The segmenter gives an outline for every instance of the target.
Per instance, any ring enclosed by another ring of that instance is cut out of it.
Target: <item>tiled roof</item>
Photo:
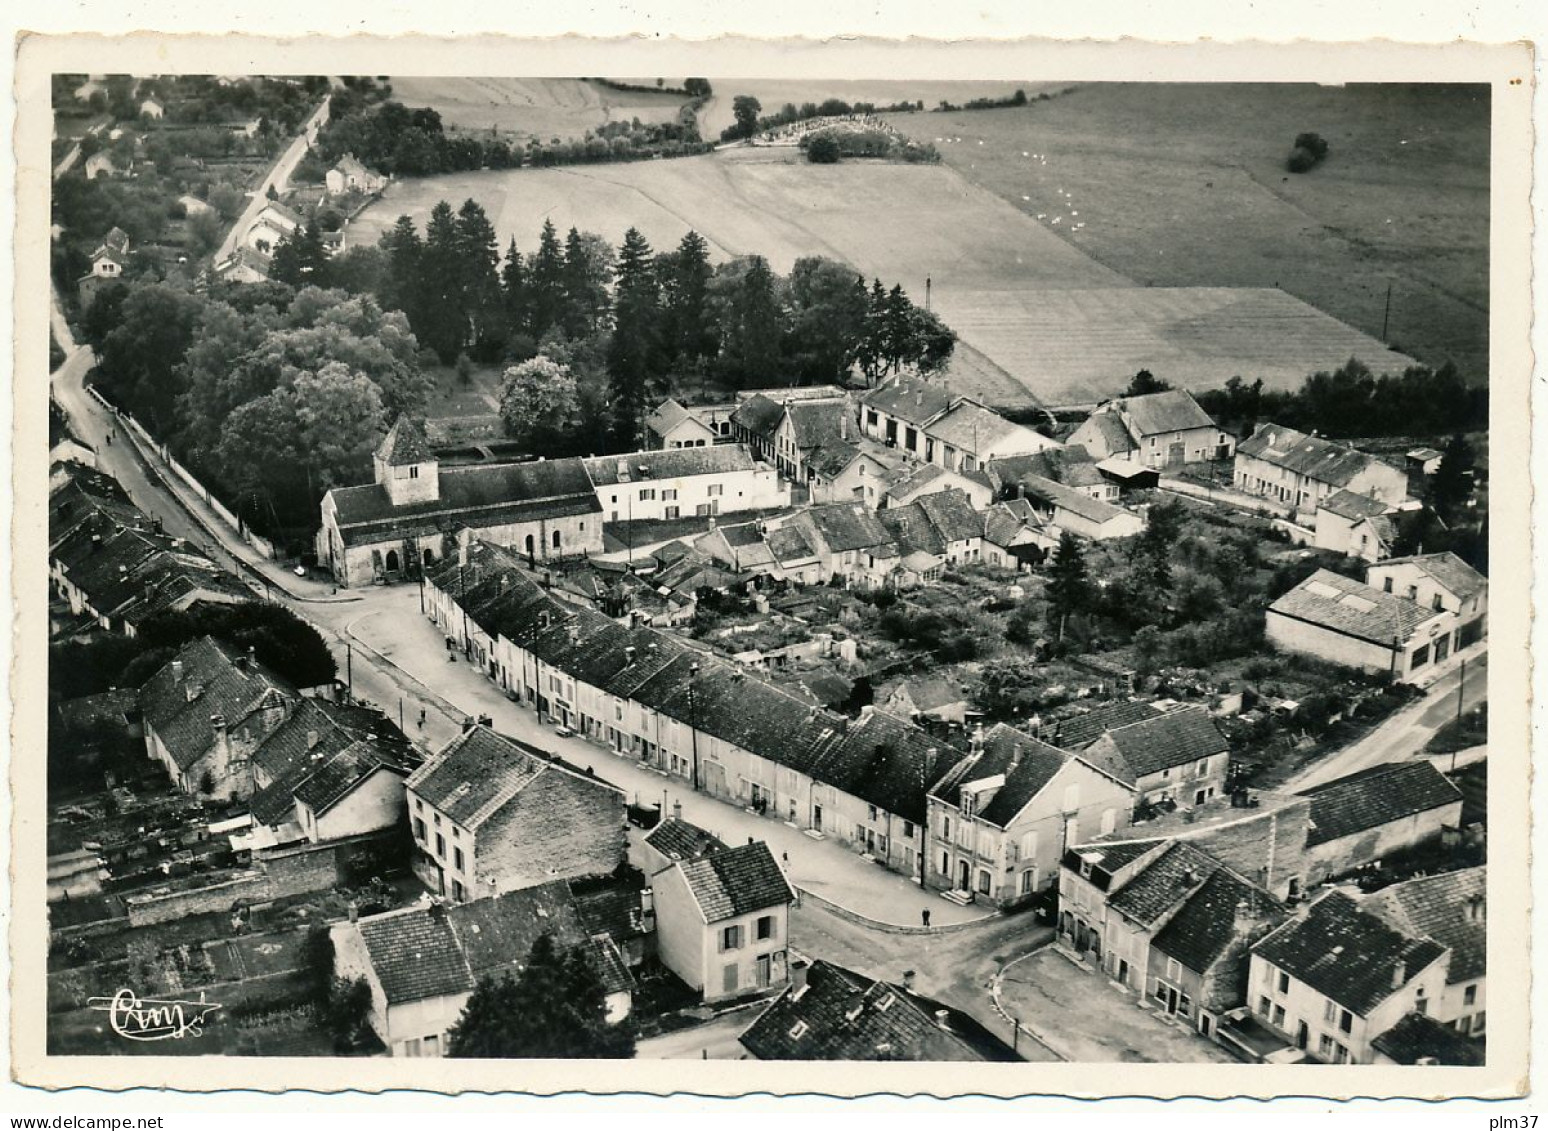
[[[1028,496],[1039,498],[1056,507],[1065,510],[1094,523],[1103,524],[1131,513],[1122,508],[1092,497],[1076,489],[1036,475],[1026,474],[1017,481]]]
[[[541,752],[482,726],[474,726],[447,745],[411,775],[406,786],[458,825],[474,830],[519,797],[520,793],[543,773],[561,775],[573,790],[612,790],[607,784],[578,776],[558,767]]]
[[[779,865],[765,842],[756,841],[747,844],[721,850],[677,865],[706,923],[711,924],[757,911],[793,903],[794,894]]]
[[[943,558],[946,552],[946,545],[918,499],[903,506],[891,506],[875,514],[902,554],[924,554],[936,558]]]
[[[215,739],[211,716],[223,716],[228,727],[235,727],[266,701],[288,705],[299,697],[293,687],[253,659],[239,655],[228,646],[207,635],[184,646],[176,656],[151,677],[141,689],[140,702],[143,715],[180,768],[187,769],[210,749]],[[174,663],[182,663],[181,679],[175,674]],[[197,688],[197,694],[190,700],[189,687]]]
[[[900,690],[906,691],[910,701],[916,710],[927,711],[968,701],[968,696],[961,686],[944,676],[936,675],[906,680],[900,686]]]
[[[330,757],[301,779],[294,787],[294,797],[305,804],[319,817],[326,813],[381,769],[406,778],[411,768],[388,756],[371,742],[359,741]]]
[[[921,508],[941,539],[946,542],[969,540],[982,536],[982,520],[965,493],[953,488],[923,496],[913,504]]]
[[[1319,508],[1352,521],[1387,513],[1392,509],[1391,505],[1373,498],[1347,490],[1342,489],[1330,495],[1320,503]]]
[[[1115,406],[1127,415],[1131,430],[1141,438],[1166,433],[1199,429],[1214,429],[1217,425],[1186,390],[1170,390],[1146,395],[1122,398]]]
[[[1450,550],[1444,552],[1387,559],[1376,563],[1372,568],[1378,568],[1394,565],[1412,565],[1431,578],[1439,585],[1458,598],[1466,599],[1484,591],[1487,587],[1487,578]]]
[[[1447,981],[1456,985],[1485,977],[1487,964],[1486,867],[1481,866],[1412,879],[1391,885],[1363,899],[1362,907],[1407,933],[1432,939],[1452,949]]]
[[[1109,730],[1153,718],[1159,713],[1152,703],[1144,701],[1121,700],[1104,704],[1084,713],[1053,721],[1045,721],[1039,731],[1044,739],[1063,749],[1079,750],[1094,742]]]
[[[693,448],[682,448],[630,453],[616,456],[596,457],[584,460],[584,466],[592,481],[599,488],[625,484],[649,485],[697,475],[722,474],[755,470],[757,464],[745,444],[724,444]],[[619,474],[621,464],[626,474]]]
[[[984,527],[983,536],[985,540],[996,546],[1007,548],[1028,529],[1034,528],[1034,524],[1019,516],[1015,510],[1002,503],[993,505],[982,513]]]
[[[1107,451],[1114,455],[1120,455],[1136,450],[1137,446],[1120,418],[1113,412],[1097,412],[1086,422],[1099,432]]]
[[[664,436],[686,421],[694,418],[692,414],[680,403],[670,397],[645,418],[645,425],[658,435]]]
[[[1393,928],[1375,916],[1361,911],[1352,898],[1334,891],[1313,903],[1305,915],[1277,928],[1254,945],[1253,953],[1360,1016],[1365,1016],[1423,970],[1444,956],[1446,948],[1431,940],[1411,937]]]
[[[1413,602],[1325,569],[1320,569],[1274,601],[1269,608],[1272,612],[1390,648],[1395,641],[1406,642],[1418,627],[1438,614]]]
[[[1223,957],[1248,925],[1236,923],[1239,906],[1243,904],[1248,923],[1254,924],[1254,930],[1264,930],[1283,920],[1284,913],[1272,895],[1225,868],[1220,868],[1212,873],[1165,925],[1151,944],[1192,971],[1202,974]]]
[[[602,509],[582,460],[577,458],[523,463],[443,467],[439,473],[439,499],[394,507],[383,486],[376,483],[330,490],[344,542],[351,544],[437,531],[451,533],[463,526],[483,526],[596,513]]]
[[[1186,841],[1175,841],[1161,854],[1127,881],[1108,901],[1109,907],[1119,911],[1136,923],[1148,927],[1201,889],[1206,881],[1224,865]]]
[[[1029,429],[1014,423],[974,402],[961,399],[944,416],[928,425],[928,434],[940,441],[974,454],[990,449],[994,445],[1016,439],[1036,444],[1040,441],[1052,447],[1053,441],[1044,441]]]
[[[696,859],[709,853],[727,848],[726,844],[713,834],[686,821],[676,818],[667,818],[655,827],[645,838],[645,843],[668,859],[678,861]]]
[[[765,439],[771,439],[784,416],[784,405],[759,392],[741,402],[732,414],[731,421],[750,434]]]
[[[592,938],[583,945],[598,975],[605,993],[631,992],[635,987],[635,981],[615,940],[610,938]]]
[[[1422,1060],[1443,1065],[1470,1067],[1484,1065],[1485,1049],[1482,1043],[1471,1039],[1428,1015],[1410,1012],[1390,1028],[1373,1039],[1371,1047],[1399,1065],[1417,1065]]]
[[[947,411],[958,397],[943,387],[920,378],[899,378],[867,392],[861,399],[862,404],[917,425],[923,425]]]
[[[930,791],[931,796],[960,808],[962,784],[1004,774],[1006,779],[978,816],[1001,828],[1005,828],[1071,759],[1072,755],[999,723],[986,734],[982,751],[962,757]]]
[[[453,904],[445,910],[456,939],[474,979],[500,974],[524,964],[540,934],[550,934],[558,950],[564,951],[585,942],[589,936],[566,882],[554,881],[494,897]]]
[[[593,937],[605,935],[617,942],[642,937],[647,933],[642,904],[641,892],[635,884],[610,880],[605,886],[583,891],[575,891],[572,884],[572,897],[586,932]]]
[[[941,774],[954,762],[957,751],[950,743],[913,724],[875,708],[860,719],[837,728],[828,740],[819,744],[809,772],[817,780],[833,786],[885,811],[921,826],[927,818],[926,793]]]
[[[817,556],[817,552],[803,529],[798,524],[787,524],[767,532],[766,539],[769,550],[775,561],[786,565],[813,559]]]
[[[787,406],[798,448],[802,450],[842,448],[853,442],[857,442],[860,432],[853,407],[847,398],[824,400],[796,401]]]
[[[390,429],[374,454],[390,466],[402,466],[432,461],[434,457],[423,431],[419,424],[406,415],[400,415]]]
[[[389,1006],[436,997],[471,992],[475,981],[442,905],[412,907],[362,919],[357,923],[373,969]]]
[[[859,503],[838,503],[809,508],[803,517],[810,522],[830,551],[835,553],[859,549],[867,549],[890,544],[891,538],[875,512]]]
[[[1300,792],[1311,799],[1311,824],[1306,845],[1312,847],[1459,802],[1463,799],[1461,792],[1428,761],[1418,760],[1377,766]]]
[[[1200,706],[1186,706],[1150,718],[1109,729],[1105,736],[1119,756],[1121,767],[1128,769],[1131,783],[1146,775],[1181,766],[1228,751],[1228,744],[1210,715]]]
[[[1239,453],[1265,461],[1316,481],[1340,487],[1345,486],[1376,461],[1371,457],[1350,447],[1274,424],[1262,424],[1249,439],[1241,441],[1237,449]]]
[[[741,1036],[741,1043],[756,1059],[802,1061],[1018,1061],[1019,1057],[973,1019],[936,1001],[910,993],[902,987],[875,980],[818,959],[807,969],[805,985],[784,991]]]

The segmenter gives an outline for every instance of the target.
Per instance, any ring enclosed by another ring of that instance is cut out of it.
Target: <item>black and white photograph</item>
[[[457,1087],[463,1067],[529,1089],[533,1061],[597,1061],[596,1079],[754,1081],[771,1061],[848,1091],[906,1079],[884,1062],[960,1062],[993,1092],[1046,1091],[1068,1069],[1107,1089],[1196,1066],[1217,1092],[1337,1094],[1361,1067],[1395,1094],[1470,1094],[1526,1064],[1525,317],[1526,292],[1500,289],[1502,123],[1526,120],[1504,77],[1514,58],[1260,80],[1180,66],[1163,81],[997,57],[996,77],[788,71],[672,73],[503,75],[359,44],[337,59],[251,51],[264,65],[112,65],[102,49],[33,74],[50,166],[16,291],[47,307],[47,375],[21,369],[48,445],[16,443],[17,475],[38,484],[26,662],[37,737],[15,835],[39,873],[12,891],[36,955],[32,1013],[11,1020],[57,1082],[107,1069],[193,1090],[285,1062],[340,1087]]]

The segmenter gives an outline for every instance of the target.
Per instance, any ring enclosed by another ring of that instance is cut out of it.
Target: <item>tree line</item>
[[[755,96],[743,94],[734,96],[732,104],[734,123],[721,131],[720,139],[725,142],[740,140],[801,121],[824,117],[841,117],[889,112],[917,112],[925,109],[922,101],[906,101],[879,106],[871,102],[849,102],[836,98],[829,98],[820,103],[808,101],[798,106],[788,101],[777,111],[763,115],[761,102]]]
[[[691,230],[669,251],[657,252],[637,229],[630,228],[616,250],[600,237],[571,228],[562,238],[552,222],[545,223],[534,249],[524,255],[512,239],[501,258],[492,226],[480,205],[470,200],[455,212],[444,200],[433,209],[423,233],[405,216],[382,238],[378,291],[383,307],[405,311],[419,339],[447,364],[464,353],[479,361],[521,364],[541,357],[553,366],[524,369],[505,417],[514,435],[562,449],[577,445],[591,451],[636,447],[643,418],[672,389],[695,381],[728,389],[846,381],[856,371],[870,384],[904,369],[936,372],[950,360],[956,337],[933,313],[915,306],[901,286],[870,282],[843,264],[815,257],[798,260],[788,277],[779,275],[758,255],[711,264],[709,242]],[[596,422],[606,420],[607,436],[596,435]]]
[[[329,165],[348,152],[366,164],[388,174],[422,176],[464,171],[620,161],[701,153],[710,148],[700,141],[694,110],[698,102],[687,103],[675,121],[644,124],[637,119],[606,123],[580,139],[528,140],[524,145],[502,136],[497,132],[447,133],[439,113],[431,108],[412,109],[392,100],[374,106],[361,97],[346,97],[347,92],[335,95],[329,122],[319,133],[318,148]]]

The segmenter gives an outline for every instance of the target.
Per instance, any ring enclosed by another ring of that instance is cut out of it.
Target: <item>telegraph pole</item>
[[[1384,311],[1382,339],[1384,343],[1388,341],[1388,328],[1393,284],[1389,278]]]
[[[1466,671],[1467,659],[1463,657],[1460,665],[1456,715],[1459,732],[1453,739],[1454,748],[1451,755],[1450,772],[1454,773],[1456,768],[1456,757],[1457,753],[1456,744],[1460,739],[1460,724],[1463,714]]]

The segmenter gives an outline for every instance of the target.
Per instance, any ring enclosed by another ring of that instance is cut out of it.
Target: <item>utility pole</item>
[[[1451,755],[1450,772],[1454,773],[1456,769],[1456,759],[1457,751],[1455,747],[1460,735],[1460,724],[1463,714],[1466,671],[1467,659],[1463,657],[1460,665],[1456,715],[1456,720],[1459,725],[1459,735],[1453,738],[1454,748]]]
[[[699,671],[699,663],[695,659],[690,666],[689,704],[690,709],[692,770],[692,784],[695,791],[699,791],[699,762],[697,738],[696,684]]]
[[[346,640],[346,650],[347,660],[346,664],[347,682],[347,690],[350,697],[353,698],[352,683],[352,645]]]
[[[1387,343],[1388,335],[1388,328],[1393,284],[1389,278],[1384,310],[1382,340]]]

